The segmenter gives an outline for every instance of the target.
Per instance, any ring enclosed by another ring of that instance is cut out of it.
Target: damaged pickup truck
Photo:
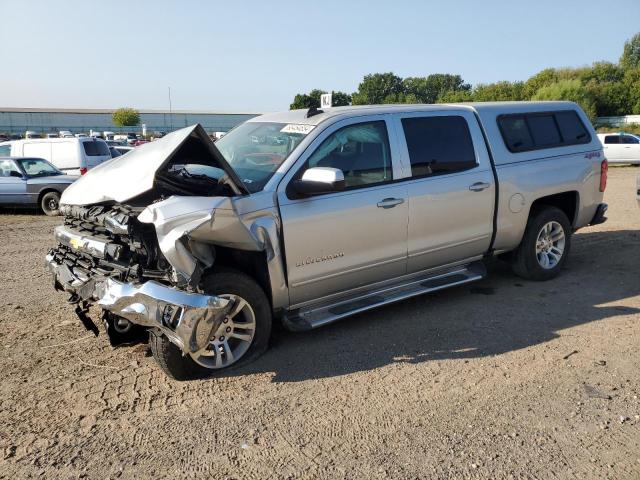
[[[65,223],[55,228],[56,245],[45,258],[57,289],[67,292],[80,320],[97,335],[98,328],[90,315],[90,306],[97,306],[112,344],[126,343],[141,334],[148,335],[152,353],[165,372],[178,380],[193,378],[251,361],[266,350],[274,319],[293,331],[308,330],[387,303],[484,278],[486,260],[496,255],[511,262],[517,275],[539,281],[556,277],[566,260],[572,233],[582,226],[604,222],[606,206],[602,201],[607,169],[601,145],[582,110],[568,102],[350,107],[290,111],[256,117],[234,129],[214,145],[201,126],[184,128],[97,167],[66,189],[60,201]]]

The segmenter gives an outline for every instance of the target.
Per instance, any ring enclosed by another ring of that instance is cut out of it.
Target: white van
[[[93,138],[84,137],[77,138],[28,139],[4,142],[0,143],[0,156],[44,158],[66,174],[75,175],[81,175],[103,162],[112,158],[108,146],[105,141]]]

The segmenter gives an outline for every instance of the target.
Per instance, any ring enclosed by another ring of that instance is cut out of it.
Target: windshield
[[[249,191],[253,193],[260,191],[278,168],[301,141],[314,127],[310,125],[258,122],[247,122],[234,129],[215,143],[218,149]]]
[[[50,163],[42,159],[19,159],[18,161],[20,165],[27,175],[27,176],[32,177],[46,176],[57,175],[61,175],[62,173]]]

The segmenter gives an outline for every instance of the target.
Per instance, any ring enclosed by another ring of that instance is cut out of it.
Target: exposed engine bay
[[[132,152],[99,165],[67,189],[60,200],[64,222],[53,230],[58,245],[49,251],[45,261],[53,275],[55,288],[70,293],[69,302],[76,305],[76,313],[87,328],[97,334],[98,329],[89,316],[89,306],[96,305],[102,309],[104,322],[111,340],[125,341],[132,326],[160,332],[187,355],[204,349],[234,304],[227,298],[208,294],[201,286],[202,275],[213,266],[220,249],[239,266],[262,272],[276,307],[286,304],[287,291],[279,240],[279,223],[277,211],[273,203],[258,210],[241,182],[199,125],[177,131],[156,142],[144,145]]]

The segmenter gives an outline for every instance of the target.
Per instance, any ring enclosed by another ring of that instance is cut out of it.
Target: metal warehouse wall
[[[69,130],[75,133],[87,133],[91,130],[100,131],[129,131],[140,132],[141,126],[118,128],[112,125],[112,110],[61,110],[0,108],[0,133],[23,133],[28,129],[40,133],[52,133],[61,130]],[[172,130],[199,123],[210,133],[216,131],[226,131],[258,114],[233,114],[181,111],[172,113],[161,111],[140,111],[140,124],[146,124],[148,132],[157,131],[167,132]]]

